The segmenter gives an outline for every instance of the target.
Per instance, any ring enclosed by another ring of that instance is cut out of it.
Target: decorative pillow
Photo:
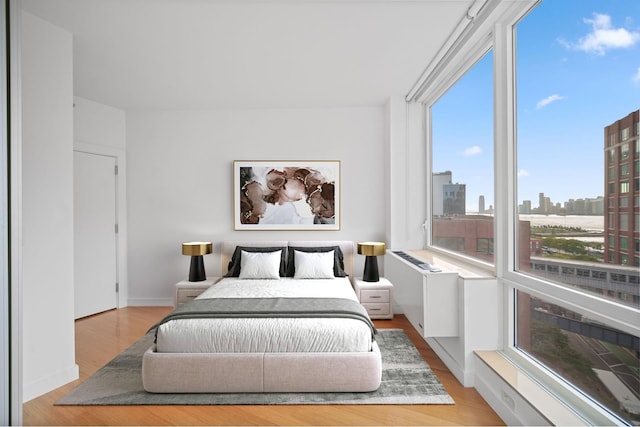
[[[294,278],[299,279],[312,279],[335,278],[333,266],[334,262],[334,251],[308,253],[295,250],[294,253],[295,269]]]
[[[281,255],[281,251],[269,252],[249,252],[241,251],[241,268],[239,276],[240,279],[280,279],[279,270]]]
[[[241,251],[255,253],[263,253],[281,251],[281,257],[279,269],[279,276],[284,277],[286,272],[285,265],[286,258],[285,255],[284,247],[251,247],[237,246],[234,251],[234,253],[228,265],[228,272],[224,277],[239,277],[241,269]]]
[[[313,247],[295,247],[289,246],[288,249],[286,275],[288,277],[293,277],[295,273],[294,251],[306,252],[307,253],[327,252],[334,251],[334,277],[346,277],[347,275],[344,269],[344,259],[342,250],[339,246]]]

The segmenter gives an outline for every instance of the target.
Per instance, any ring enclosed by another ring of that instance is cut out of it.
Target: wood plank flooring
[[[456,405],[361,405],[219,406],[55,406],[55,402],[142,336],[154,323],[171,310],[171,307],[129,307],[110,311],[76,321],[76,361],[80,369],[80,379],[24,404],[23,425],[234,425],[239,426],[266,425],[322,425],[326,426],[339,425],[407,425],[505,425],[474,388],[463,388],[427,344],[403,316],[397,316],[392,320],[375,321],[377,328],[399,328],[405,331],[455,401]]]

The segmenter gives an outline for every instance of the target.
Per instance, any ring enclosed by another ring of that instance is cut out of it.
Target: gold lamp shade
[[[386,253],[386,246],[384,242],[361,242],[357,244],[357,253],[366,256],[363,280],[367,282],[379,282],[379,277],[378,266],[376,256],[383,255]]]
[[[182,254],[190,256],[199,256],[208,254],[212,253],[212,242],[188,242],[182,244]]]
[[[384,255],[386,252],[386,246],[384,242],[362,242],[357,244],[357,248],[358,254],[369,256],[375,256]]]
[[[191,261],[189,275],[189,281],[194,282],[202,281],[206,280],[206,276],[204,267],[203,256],[204,255],[212,253],[212,242],[188,242],[182,244],[182,254],[185,255],[191,256]]]

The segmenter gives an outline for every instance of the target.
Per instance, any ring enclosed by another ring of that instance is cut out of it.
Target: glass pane
[[[640,3],[636,0],[549,0],[541,3],[516,26],[517,48],[517,192],[519,212],[517,269],[521,272],[579,289],[635,307],[640,307],[640,287],[630,284],[638,281],[639,254],[632,245],[621,246],[620,241],[631,241],[640,233],[635,220],[639,207],[629,201],[638,194],[638,172],[633,166],[638,159],[638,135],[630,130],[639,128],[638,80],[637,56],[640,43],[640,31],[631,24],[630,16],[640,20]],[[556,273],[566,268],[589,271],[584,275]],[[615,282],[614,277],[624,276],[628,280]]]
[[[493,55],[490,51],[448,91],[432,108],[432,159],[433,181],[431,194],[433,211],[432,224],[432,245],[492,263],[494,255],[493,212],[494,165],[493,160]]]
[[[517,292],[517,347],[533,357],[587,395],[630,424],[638,425],[640,421],[640,341],[638,336],[634,336],[591,320],[563,307],[532,296],[523,292]]]

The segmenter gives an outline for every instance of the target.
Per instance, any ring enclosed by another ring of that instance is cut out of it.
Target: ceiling
[[[383,105],[389,96],[405,95],[465,14],[473,0],[22,0],[24,10],[72,33],[74,46],[74,95],[123,109],[290,108]]]

